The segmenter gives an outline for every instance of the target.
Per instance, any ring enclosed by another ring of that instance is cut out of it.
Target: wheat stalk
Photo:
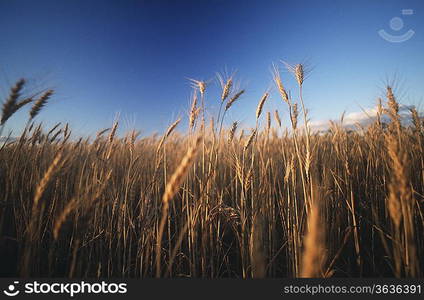
[[[30,116],[30,120],[34,119],[36,116],[45,105],[50,97],[52,96],[53,92],[53,90],[49,90],[47,91],[35,101],[31,109],[29,114]]]
[[[38,203],[42,196],[48,184],[52,178],[55,173],[60,169],[62,162],[63,164],[62,158],[63,154],[62,152],[58,152],[54,159],[45,173],[39,184],[37,186],[33,201],[33,208],[37,207]]]
[[[275,84],[276,84],[281,97],[285,103],[289,104],[289,98],[285,88],[282,82],[280,74],[277,67],[274,64],[273,69],[273,77]]]
[[[197,107],[197,94],[195,91],[193,94],[193,98],[190,112],[189,119],[189,128],[191,131],[194,127],[197,116],[199,111]]]
[[[156,277],[160,277],[161,273],[160,261],[161,259],[161,244],[163,232],[168,214],[169,205],[169,201],[173,198],[178,191],[181,185],[187,174],[189,169],[193,162],[196,153],[200,144],[201,140],[201,136],[198,136],[193,144],[189,148],[185,155],[176,169],[165,187],[165,191],[162,198],[162,217],[159,225],[158,232],[156,251]]]
[[[281,127],[281,120],[279,115],[278,110],[275,110],[274,115],[276,121],[279,127]]]
[[[245,91],[246,90],[242,90],[237,93],[231,98],[229,100],[226,104],[225,109],[226,112],[233,104]]]
[[[236,130],[237,130],[238,122],[236,121],[237,122],[233,122],[229,133],[228,141],[229,143],[233,140]]]
[[[301,268],[300,277],[305,278],[311,278],[322,277],[322,271],[323,263],[325,259],[324,232],[322,229],[323,223],[322,224],[318,203],[312,204],[308,215],[307,222],[307,232],[304,238],[304,249],[302,257],[302,263]]]
[[[55,240],[57,240],[59,236],[60,230],[63,224],[66,220],[68,216],[77,206],[79,201],[79,197],[73,197],[67,204],[59,216],[56,220],[53,227],[53,236]],[[90,199],[90,203],[93,204],[100,196],[104,190],[111,176],[112,172],[113,171],[109,171],[105,178],[103,182],[99,187],[98,185],[96,192],[95,191],[94,195],[95,196]],[[89,195],[85,195],[82,199],[86,199]]]
[[[226,82],[224,86],[223,87],[222,95],[221,96],[221,100],[222,102],[225,101],[225,100],[228,96],[231,90],[232,85],[233,83],[232,78],[229,78]]]
[[[267,125],[267,131],[269,132],[271,128],[271,113],[268,111],[266,115]]]
[[[198,149],[201,139],[200,135],[196,139],[193,145],[190,146],[186,154],[183,158],[176,170],[174,172],[166,186],[165,191],[162,198],[162,203],[168,203],[174,196],[178,190],[188,171],[188,170],[192,163],[195,155]]]
[[[267,93],[266,91],[263,96],[261,98],[258,104],[256,112],[256,119],[258,120],[261,114],[264,104],[267,99],[269,95],[268,91]]]
[[[19,97],[25,83],[25,79],[21,79],[17,81],[17,83],[11,89],[9,96],[5,102],[3,103],[2,112],[2,116],[0,121],[0,125],[4,125],[7,120],[17,111],[17,100]]]
[[[254,129],[246,142],[244,146],[244,151],[246,151],[249,147],[253,141],[255,136],[257,132],[256,128],[255,131]]]
[[[297,128],[298,112],[297,103],[295,103],[290,107],[291,111],[291,117],[292,127],[295,131]]]

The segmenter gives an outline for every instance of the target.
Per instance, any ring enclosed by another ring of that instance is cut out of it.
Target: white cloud
[[[342,125],[346,128],[351,129],[355,129],[358,125],[363,126],[369,125],[375,121],[377,114],[377,106],[363,110],[362,111],[347,113],[344,116]],[[411,116],[410,109],[415,108],[415,106],[411,105],[399,105],[399,113],[401,117],[401,122],[405,125],[410,124],[411,120]],[[330,128],[330,121],[321,120],[317,121],[311,121],[310,124],[311,128],[315,131],[324,131]],[[381,117],[382,122],[388,122],[391,120],[389,118],[385,113]],[[331,120],[335,123],[339,124],[341,123],[340,118],[337,120]]]

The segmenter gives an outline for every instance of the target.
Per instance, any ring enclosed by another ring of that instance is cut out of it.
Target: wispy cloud
[[[374,107],[355,112],[348,113],[344,115],[343,122],[341,122],[341,118],[337,120],[331,120],[335,123],[340,124],[344,127],[350,129],[354,129],[360,126],[366,126],[371,124],[376,120],[377,112],[378,111],[377,106]],[[399,112],[401,119],[402,124],[406,125],[410,124],[411,120],[411,115],[410,110],[416,107],[413,105],[399,105]],[[310,121],[311,128],[315,131],[324,131],[329,129],[330,125],[330,120],[320,120],[318,121]],[[384,112],[381,118],[382,122],[389,122],[390,120],[388,116]]]

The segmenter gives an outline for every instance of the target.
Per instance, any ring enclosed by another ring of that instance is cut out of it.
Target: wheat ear
[[[25,83],[25,79],[20,79],[11,89],[8,99],[4,102],[2,110],[2,116],[0,121],[0,125],[4,125],[5,122],[16,112],[17,108],[17,104],[16,102],[19,97],[23,87]]]
[[[35,195],[33,201],[33,208],[37,207],[38,203],[42,196],[48,184],[54,175],[60,167],[62,163],[62,158],[63,154],[62,152],[58,152],[53,161],[50,165],[48,169],[45,173],[42,179],[38,185],[36,189]]]
[[[259,102],[257,107],[256,114],[256,119],[259,119],[260,116],[265,102],[267,99],[269,95],[270,94],[266,92],[262,97]]]
[[[31,120],[35,118],[46,103],[53,93],[53,90],[48,90],[38,99],[35,102],[30,111],[30,118]]]
[[[162,217],[159,225],[156,249],[156,277],[161,277],[161,265],[160,267],[161,259],[161,246],[163,233],[168,215],[169,203],[178,191],[181,185],[187,174],[189,169],[193,162],[195,155],[200,144],[201,138],[202,137],[198,136],[195,141],[193,145],[191,145],[177,168],[174,172],[166,186],[165,191],[162,198]]]
[[[325,259],[324,234],[322,227],[321,219],[320,215],[318,203],[313,203],[311,207],[308,215],[307,224],[307,231],[306,235],[304,239],[304,249],[302,257],[302,261],[300,277],[305,278],[311,278],[322,277],[322,265]]]

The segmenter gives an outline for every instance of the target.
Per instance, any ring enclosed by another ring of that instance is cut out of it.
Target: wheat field
[[[180,130],[182,120],[178,119],[161,135],[141,137],[135,129],[120,137],[116,133],[120,125],[118,119],[110,128],[102,129],[92,138],[71,137],[71,126],[59,123],[52,128],[45,128],[36,118],[55,95],[53,90],[27,97],[21,93],[26,83],[24,78],[12,86],[8,97],[3,101],[0,137],[8,120],[19,110],[29,108],[25,129],[19,137],[4,139],[0,144],[0,270],[2,277],[121,277],[258,278],[279,277],[422,277],[424,268],[424,240],[423,235],[424,189],[423,120],[415,109],[411,109],[411,123],[406,125],[401,122],[398,102],[391,87],[387,86],[385,99],[380,99],[376,116],[370,125],[348,130],[340,123],[332,122],[329,131],[319,132],[312,130],[302,94],[305,78],[303,64],[290,67],[297,82],[294,93],[287,91],[278,71],[274,72],[275,88],[278,92],[281,109],[289,111],[288,126],[284,126],[278,111],[264,111],[264,104],[271,95],[266,91],[258,101],[255,128],[240,128],[236,122],[226,128],[225,117],[236,101],[242,101],[246,91],[235,88],[233,77],[221,78],[221,96],[219,113],[212,118],[206,117],[204,101],[209,96],[206,82],[193,80],[194,92],[188,118],[187,133]],[[390,122],[383,121],[383,116],[389,117]]]

